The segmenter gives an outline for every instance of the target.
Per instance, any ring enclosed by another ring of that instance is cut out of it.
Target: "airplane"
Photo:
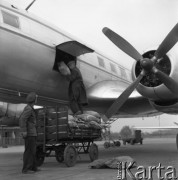
[[[107,27],[103,28],[103,32],[117,47],[136,60],[131,71],[103,54],[90,48],[87,44],[45,21],[28,12],[28,9],[25,10],[19,9],[3,0],[0,0],[0,87],[0,101],[16,105],[25,103],[25,98],[28,93],[32,91],[36,92],[38,95],[37,105],[44,106],[69,105],[68,97],[67,93],[69,84],[65,77],[59,73],[57,66],[58,62],[63,61],[66,63],[76,58],[76,63],[82,74],[87,93],[89,104],[85,109],[92,110],[102,114],[103,120],[106,122],[115,117],[119,118],[136,117],[146,117],[158,115],[163,113],[172,114],[177,114],[178,98],[177,90],[178,90],[177,74],[176,74],[178,63],[176,63],[177,51],[173,46],[177,43],[178,31],[178,24],[175,25],[157,49],[151,49],[147,51],[142,55],[127,41]]]

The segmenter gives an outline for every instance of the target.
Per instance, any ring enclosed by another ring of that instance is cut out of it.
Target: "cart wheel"
[[[55,155],[56,159],[59,163],[64,161],[64,152],[61,148],[60,150],[56,150],[55,153]]]
[[[104,148],[107,149],[110,147],[110,143],[109,142],[105,142],[104,144]]]
[[[91,162],[92,162],[97,159],[98,159],[98,146],[94,143],[92,143],[89,149],[89,155]]]
[[[74,166],[76,162],[77,158],[77,153],[75,147],[72,145],[67,145],[65,149],[64,150],[64,161],[67,166],[70,167]]]
[[[36,160],[37,166],[41,166],[44,162],[45,157],[45,153],[43,151],[42,147],[37,147],[36,154]]]

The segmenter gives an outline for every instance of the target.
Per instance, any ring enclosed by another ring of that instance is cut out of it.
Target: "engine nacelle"
[[[178,102],[174,101],[163,102],[159,101],[161,102],[157,101],[150,101],[150,103],[154,108],[160,112],[166,113],[168,114],[177,115],[178,113]]]
[[[153,102],[165,102],[174,103],[178,100],[177,96],[170,91],[155,75],[154,73],[150,72],[144,76],[137,87],[137,91],[142,95],[147,98]],[[155,64],[156,68],[165,73],[175,80],[178,84],[178,62],[177,64],[178,56],[178,50],[177,53],[178,47],[178,46],[176,46],[170,50],[166,55],[164,55],[162,59],[158,60],[159,61]],[[142,70],[142,68],[139,61],[138,61],[134,63],[132,70],[132,75],[134,81],[138,76]],[[150,58],[154,56],[155,50],[150,50],[141,55],[145,58]]]

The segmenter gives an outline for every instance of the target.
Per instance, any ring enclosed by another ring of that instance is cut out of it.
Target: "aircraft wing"
[[[87,90],[87,94],[89,101],[90,108],[91,108],[96,111],[101,113],[104,114],[107,110],[118,97],[127,87],[126,87],[125,83],[124,83],[120,81],[104,81],[96,84],[94,86]],[[162,113],[158,111],[151,105],[149,100],[141,95],[136,91],[134,91],[123,105],[113,117],[123,118],[128,117],[128,118],[135,117],[148,117],[162,114]]]
[[[158,127],[133,127],[133,129],[178,129],[178,126],[161,126],[163,127],[160,126]]]
[[[161,126],[155,127],[157,126],[153,127],[151,126],[149,127],[132,127],[135,129],[178,129],[178,123],[176,122],[173,123],[177,126]]]

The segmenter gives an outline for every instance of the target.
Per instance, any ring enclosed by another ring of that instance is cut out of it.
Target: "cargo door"
[[[76,41],[67,41],[69,42],[65,42],[56,46],[56,54],[53,70],[57,70],[58,71],[57,63],[61,61],[65,62],[65,64],[66,64],[71,61],[76,61],[78,56],[88,53],[91,53],[95,51],[90,48]]]

